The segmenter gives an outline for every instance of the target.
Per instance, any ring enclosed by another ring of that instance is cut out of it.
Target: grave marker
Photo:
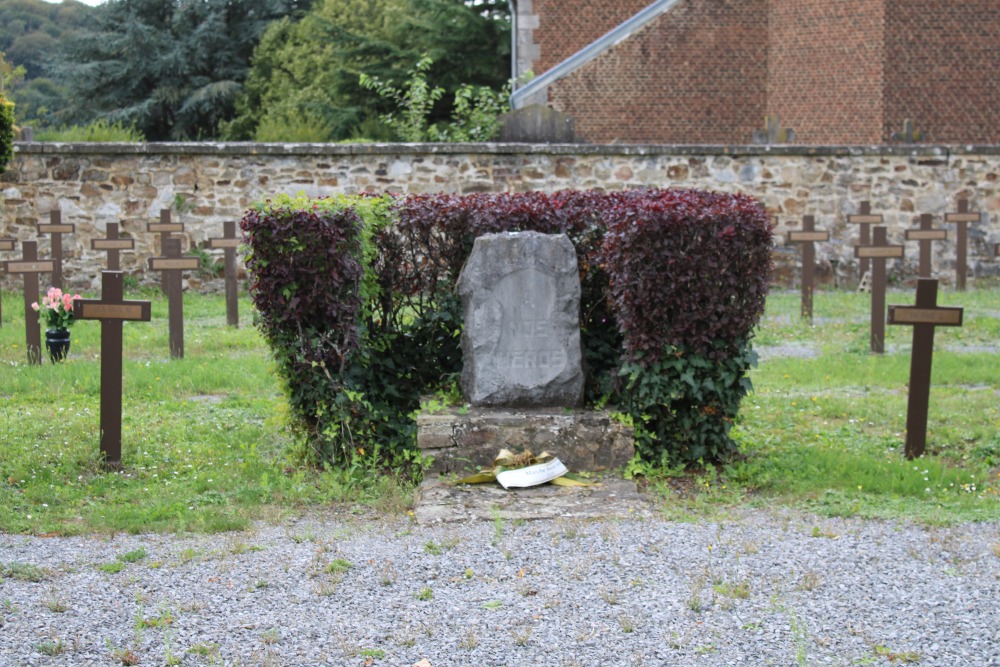
[[[885,304],[886,282],[886,260],[890,258],[903,258],[905,249],[900,245],[888,245],[885,227],[877,225],[874,229],[872,246],[855,246],[855,257],[870,259],[872,263],[871,305],[871,323],[870,348],[872,353],[882,354],[884,350],[886,308]]]
[[[941,307],[936,305],[938,280],[921,278],[918,282],[915,306],[890,305],[888,319],[890,325],[912,325],[914,329],[912,346],[906,433],[905,454],[908,459],[918,458],[925,452],[934,333],[937,326],[963,326],[963,309],[959,307]]]
[[[79,299],[74,302],[74,318],[81,320],[101,320],[101,361],[100,450],[106,466],[116,468],[120,466],[121,457],[122,385],[122,326],[124,321],[151,321],[151,307],[149,301],[124,301],[123,296],[124,273],[118,271],[102,271],[102,296],[101,300],[89,299]]]
[[[462,335],[463,365],[461,380],[464,395],[473,406],[572,407],[581,403],[584,385],[579,319],[580,283],[575,249],[565,234],[551,235],[534,232],[484,234],[475,239],[472,251],[458,279],[458,291],[462,301],[465,326]]]
[[[38,234],[52,234],[50,255],[54,263],[51,285],[62,290],[63,286],[62,277],[62,260],[63,256],[62,243],[62,235],[73,233],[75,229],[75,224],[61,224],[61,210],[51,210],[50,215],[50,224],[38,224]]]
[[[946,222],[956,222],[956,290],[964,291],[966,286],[968,231],[968,223],[980,221],[980,214],[976,212],[969,212],[968,199],[960,199],[958,203],[958,213],[946,213],[945,218]]]
[[[829,231],[816,231],[814,225],[814,216],[808,215],[803,217],[802,231],[788,231],[786,243],[801,243],[802,266],[801,289],[801,317],[808,319],[811,324],[813,317],[813,294],[815,266],[815,242],[824,242],[829,241]]]
[[[0,251],[14,251],[17,241],[13,239],[0,239]],[[2,326],[2,299],[0,299],[0,326]],[[4,275],[5,271],[2,264],[0,264],[0,275]]]
[[[54,260],[39,261],[37,257],[37,241],[26,241],[22,243],[23,253],[21,260],[12,260],[4,262],[4,266],[8,274],[19,273],[23,275],[24,287],[25,320],[26,336],[26,347],[29,365],[41,365],[41,348],[40,325],[38,317],[32,316],[34,312],[30,304],[39,302],[39,273],[51,273],[54,269]]]
[[[182,271],[199,269],[200,262],[197,257],[181,257],[181,240],[176,238],[168,238],[163,241],[165,256],[149,258],[149,269],[156,271],[162,271],[163,281],[168,299],[169,338],[170,352],[172,358],[184,358],[183,325]]]
[[[919,241],[919,267],[918,272],[920,278],[929,278],[931,274],[932,257],[931,252],[931,241],[946,240],[947,236],[946,230],[932,228],[932,215],[923,213],[920,217],[920,228],[915,230],[909,229],[905,231],[905,239]]]
[[[160,209],[160,223],[147,223],[147,231],[160,234],[160,247],[161,253],[166,254],[165,247],[166,240],[170,238],[172,233],[179,233],[184,231],[184,227],[183,223],[170,223],[171,215],[169,209]],[[165,294],[167,290],[167,274],[161,274],[161,289]]]
[[[209,247],[215,249],[224,249],[224,267],[227,322],[229,326],[238,327],[239,323],[238,315],[236,250],[243,241],[236,236],[235,221],[225,221],[223,238],[209,238]]]
[[[860,203],[859,214],[848,215],[848,222],[854,224],[860,224],[860,231],[859,246],[869,246],[871,243],[869,225],[883,223],[883,216],[880,214],[871,214],[870,201],[864,201]],[[861,258],[859,270],[862,277],[869,271],[870,267],[868,258]]]
[[[118,223],[107,223],[107,234],[106,238],[91,240],[91,250],[107,251],[108,255],[107,268],[112,271],[116,271],[120,270],[120,260],[119,255],[121,250],[134,250],[135,244],[134,239],[123,239],[119,237],[119,228]]]

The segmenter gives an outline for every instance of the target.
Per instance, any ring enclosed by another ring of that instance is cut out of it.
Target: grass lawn
[[[4,292],[0,344],[0,532],[44,534],[129,531],[215,531],[241,529],[251,522],[330,503],[373,503],[388,511],[405,511],[411,495],[406,483],[361,461],[351,470],[315,470],[299,465],[287,426],[287,407],[265,345],[253,327],[250,302],[240,303],[241,328],[226,327],[224,298],[185,294],[185,360],[169,359],[166,302],[155,290],[126,295],[152,300],[153,321],[124,323],[122,471],[103,472],[99,458],[100,324],[89,321],[75,324],[70,359],[59,365],[27,366],[24,345],[24,304],[19,294]],[[845,292],[819,292],[815,299],[816,327],[805,326],[798,318],[798,293],[774,292],[756,341],[763,359],[752,377],[756,392],[747,398],[733,433],[742,446],[739,460],[708,472],[646,471],[667,515],[681,518],[743,506],[792,505],[825,514],[904,518],[933,523],[1000,519],[1000,288],[956,293],[942,290],[938,302],[966,307],[963,329],[940,328],[936,336],[927,457],[911,462],[902,458],[911,327],[887,327],[886,355],[868,355],[868,296]],[[912,304],[912,291],[891,293],[888,303]]]

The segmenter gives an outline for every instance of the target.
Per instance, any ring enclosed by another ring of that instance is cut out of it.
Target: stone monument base
[[[426,478],[416,492],[414,502],[414,515],[417,522],[422,525],[452,522],[510,520],[592,520],[650,518],[656,511],[654,503],[638,491],[635,482],[610,476],[595,477],[596,485],[584,487],[560,487],[545,485],[507,491],[497,484],[457,485],[436,476]]]
[[[608,412],[579,410],[563,408],[518,408],[450,407],[436,412],[422,412],[417,416],[418,446],[422,453],[435,458],[426,476],[453,473],[462,476],[476,472],[478,468],[489,468],[499,451],[505,448],[515,453],[529,450],[536,455],[546,451],[558,458],[573,472],[604,472],[623,468],[634,456],[633,429],[614,421]]]

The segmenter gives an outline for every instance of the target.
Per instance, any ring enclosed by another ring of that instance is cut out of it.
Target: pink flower
[[[68,311],[72,311],[73,307],[73,303],[74,299],[79,298],[79,295],[73,296],[67,293],[63,295],[62,300],[62,305],[64,310]]]
[[[39,311],[39,306],[38,302],[35,302],[31,304],[31,308],[35,311]]]

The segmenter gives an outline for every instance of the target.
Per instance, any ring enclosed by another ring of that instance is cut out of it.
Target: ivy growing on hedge
[[[0,173],[4,172],[7,166],[13,157],[14,125],[14,104],[6,99],[1,93],[0,96]]]
[[[754,359],[749,340],[762,312],[770,273],[770,223],[760,204],[748,197],[689,191],[644,190],[620,193],[580,192],[362,197],[310,201],[282,198],[259,205],[243,219],[252,297],[260,313],[259,325],[274,350],[298,422],[319,460],[343,460],[356,450],[378,444],[383,454],[401,455],[415,447],[413,415],[421,395],[455,388],[460,367],[460,307],[453,288],[476,235],[493,232],[527,230],[567,234],[577,249],[581,279],[581,335],[588,377],[586,399],[592,404],[616,403],[628,410],[639,430],[638,451],[648,460],[676,463],[720,460],[735,450],[727,431],[750,384],[746,374]]]

